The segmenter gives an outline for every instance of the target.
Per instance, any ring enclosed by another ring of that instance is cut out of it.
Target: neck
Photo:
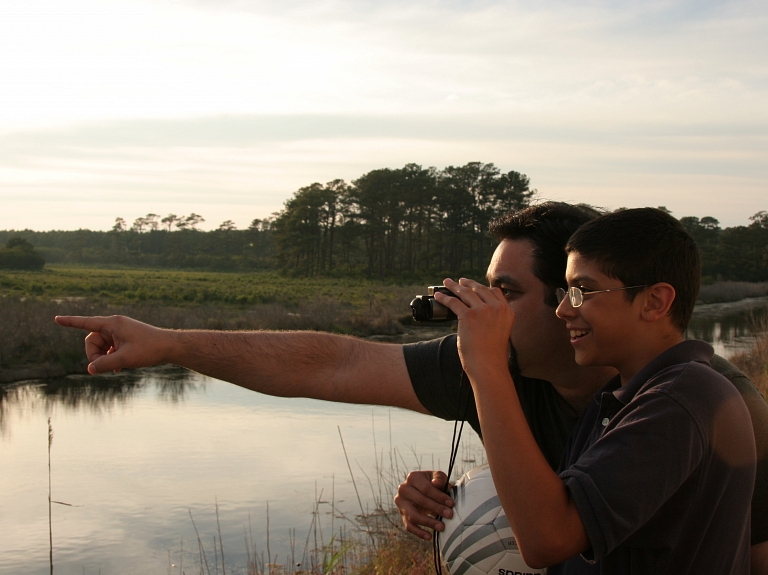
[[[624,364],[616,366],[620,373],[622,386],[631,380],[636,374],[657,357],[667,350],[683,341],[684,339],[683,335],[676,331],[671,331],[655,339],[647,338],[645,346],[640,340],[634,347],[632,356],[628,358]]]
[[[574,363],[571,368],[560,373],[549,380],[559,395],[576,414],[580,414],[586,407],[592,399],[595,393],[617,374],[616,368],[602,366],[579,366]]]

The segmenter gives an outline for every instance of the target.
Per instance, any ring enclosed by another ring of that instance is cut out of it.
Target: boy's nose
[[[565,320],[574,317],[576,313],[574,308],[570,305],[570,299],[567,294],[556,308],[556,314],[558,318]]]

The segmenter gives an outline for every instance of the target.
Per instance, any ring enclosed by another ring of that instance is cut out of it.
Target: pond
[[[687,339],[700,339],[711,343],[717,354],[727,358],[737,353],[750,349],[754,342],[753,329],[757,326],[765,326],[768,319],[768,296],[754,298],[750,298],[735,302],[708,304],[701,304],[696,307],[686,334]]]
[[[57,381],[19,383],[0,387],[0,458],[4,464],[0,484],[0,575],[49,574],[49,546],[52,539],[55,574],[199,573],[200,542],[211,574],[220,571],[222,541],[227,573],[247,573],[248,553],[263,555],[265,562],[309,565],[309,552],[343,528],[351,532],[362,523],[355,517],[390,502],[397,485],[410,469],[446,468],[454,424],[403,410],[268,397],[176,368],[163,367],[96,377],[73,376]],[[725,356],[750,344],[750,316],[765,317],[768,299],[698,307],[687,336],[707,339]],[[465,428],[458,466],[468,469],[483,461],[482,447],[475,433]],[[48,417],[54,434],[50,448],[51,528],[49,533],[48,482]],[[436,337],[440,330],[412,333],[408,339]]]
[[[364,511],[372,512],[380,501],[387,505],[408,469],[443,467],[449,458],[453,424],[403,410],[366,406],[352,406],[311,400],[272,398],[176,368],[160,368],[116,375],[70,377],[54,382],[29,382],[3,387],[0,450],[3,466],[0,500],[0,573],[17,575],[49,573],[48,474],[48,416],[54,433],[51,448],[51,497],[56,503],[51,506],[55,574],[182,573],[199,573],[198,530],[214,574],[214,538],[223,542],[227,573],[245,573],[248,560],[245,534],[267,561],[284,564],[309,563],[307,552],[344,526],[353,531],[360,506],[344,452],[345,448]],[[471,468],[482,452],[477,436],[468,428],[464,431],[462,457]]]

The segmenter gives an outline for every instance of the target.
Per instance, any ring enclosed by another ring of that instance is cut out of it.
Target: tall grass
[[[763,316],[759,318],[753,317],[752,322],[752,333],[756,334],[756,340],[753,346],[750,350],[739,353],[729,358],[731,362],[748,375],[762,393],[764,397],[768,397],[768,317]]]
[[[269,513],[268,504],[265,518],[267,526],[265,542],[260,546],[254,541],[250,516],[248,526],[244,528],[248,575],[431,575],[434,571],[433,567],[432,544],[406,533],[393,500],[399,485],[412,469],[422,469],[422,460],[414,454],[404,454],[397,448],[377,451],[374,432],[375,468],[369,473],[359,468],[364,480],[356,476],[347,458],[348,470],[356,492],[360,513],[351,513],[342,509],[335,498],[335,486],[331,491],[330,497],[316,490],[311,522],[305,536],[297,541],[295,528],[290,535],[291,554],[283,561],[270,552]],[[485,453],[481,446],[465,441],[460,448],[460,462],[455,476],[463,474],[467,469],[485,463]],[[214,557],[203,542],[190,512],[199,549],[198,567],[202,575],[218,575],[219,569],[215,565],[216,535],[213,536]],[[361,499],[360,491],[367,492],[365,507]],[[415,463],[409,464],[405,459],[415,456]],[[330,515],[330,526],[326,518],[324,525],[321,517]],[[339,431],[342,448],[346,454],[342,435]],[[219,538],[221,542],[221,532],[217,526]]]

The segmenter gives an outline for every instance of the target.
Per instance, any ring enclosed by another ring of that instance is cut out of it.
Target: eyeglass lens
[[[561,303],[567,294],[569,300],[572,307],[578,307],[582,305],[583,301],[583,294],[581,290],[577,287],[570,287],[567,291],[560,288],[556,288],[556,296],[558,303]]]

